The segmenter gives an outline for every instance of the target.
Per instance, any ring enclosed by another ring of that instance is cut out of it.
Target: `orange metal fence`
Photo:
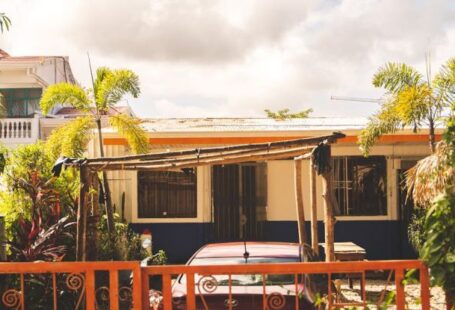
[[[325,292],[319,292],[319,299],[322,308],[333,309],[340,309],[344,307],[366,307],[368,303],[379,303],[385,300],[383,293],[377,301],[367,300],[365,290],[361,290],[361,300],[355,302],[339,299],[338,279],[343,279],[347,276],[357,275],[363,289],[372,272],[381,272],[388,275],[387,279],[392,282],[389,287],[395,295],[391,304],[397,309],[405,309],[405,275],[407,271],[415,269],[419,272],[420,286],[420,309],[430,309],[430,300],[428,270],[422,262],[414,260],[406,261],[367,261],[326,263],[322,262],[303,263],[257,264],[211,266],[158,266],[140,267],[139,262],[73,262],[51,263],[0,263],[0,309],[33,309],[37,303],[49,302],[45,308],[52,309],[206,309],[220,309],[216,306],[211,306],[213,301],[220,302],[224,309],[238,309],[245,305],[239,303],[240,295],[251,294],[258,296],[254,307],[250,305],[248,309],[305,309],[305,299],[312,283],[318,277],[327,283]],[[253,285],[239,285],[239,280],[246,275],[257,282]],[[287,279],[288,283],[275,284],[273,279]]]
[[[259,275],[261,279],[266,279],[266,275],[294,275],[294,280],[295,289],[287,288],[285,294],[274,291],[267,291],[267,283],[263,280],[262,305],[255,304],[258,309],[304,309],[302,297],[302,291],[306,288],[299,288],[299,282],[303,282],[297,276],[308,275],[325,275],[328,282],[326,296],[322,298],[323,308],[334,309],[340,309],[344,307],[359,307],[363,308],[367,306],[365,290],[362,290],[362,298],[360,302],[352,303],[337,300],[336,287],[330,284],[336,279],[355,274],[359,276],[363,288],[365,285],[367,272],[376,271],[382,271],[389,275],[388,279],[391,280],[393,274],[396,288],[394,303],[397,309],[405,309],[405,300],[404,279],[406,271],[413,269],[419,270],[421,296],[420,297],[421,309],[430,309],[429,302],[429,290],[428,269],[419,261],[410,260],[406,261],[366,261],[326,263],[322,262],[274,264],[256,264],[225,266],[159,266],[142,268],[142,275],[143,305],[149,305],[149,275],[162,275],[162,290],[161,303],[165,309],[179,308],[182,293],[175,290],[178,285],[178,277],[171,286],[171,278],[178,274],[185,274],[185,302],[187,309],[210,308],[208,300],[210,295],[217,294],[218,284],[217,275],[227,275],[228,290],[220,290],[218,294],[223,295],[225,308],[233,309],[237,306],[235,294],[235,284],[232,278],[237,275],[245,274],[254,275]],[[292,304],[285,304],[287,295],[292,295]]]

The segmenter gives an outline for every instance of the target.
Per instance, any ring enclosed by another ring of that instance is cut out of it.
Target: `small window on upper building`
[[[197,170],[192,168],[179,171],[138,171],[138,218],[193,218],[197,217],[197,178],[196,174]]]
[[[39,103],[42,93],[42,88],[10,88],[8,89],[1,89],[0,91],[4,97],[6,104],[7,116],[11,118],[24,118],[33,117],[35,112],[40,110]]]
[[[386,160],[384,156],[371,156],[367,158],[360,156],[352,156],[350,157],[334,157],[333,162],[333,182],[336,196],[342,216],[375,216],[387,214],[387,191],[386,168]]]

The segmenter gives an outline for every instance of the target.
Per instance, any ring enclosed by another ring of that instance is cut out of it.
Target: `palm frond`
[[[437,103],[443,107],[449,106],[451,104],[455,102],[455,57],[450,59],[442,66],[440,70],[436,75],[433,80],[432,87],[433,87]]]
[[[382,135],[395,132],[402,126],[400,117],[397,111],[396,102],[392,100],[387,103],[385,103],[379,112],[370,117],[367,126],[361,133],[359,137],[359,141],[360,149],[366,157],[369,153],[371,148]]]
[[[102,73],[103,76],[96,80],[96,97],[97,107],[101,110],[107,111],[109,107],[114,105],[120,101],[124,95],[129,94],[136,98],[140,94],[139,82],[139,78],[133,71],[124,69],[123,69],[109,71],[103,70],[97,72],[97,76]]]
[[[46,146],[50,152],[50,154],[55,154],[55,159],[60,156],[73,157],[82,157],[87,145],[92,137],[92,130],[94,129],[95,125],[92,117],[88,116],[86,117],[79,117],[59,128],[54,130],[46,142]]]
[[[104,67],[99,67],[96,72],[96,76],[94,82],[94,92],[96,95],[99,85],[103,82],[107,75],[111,74],[112,70],[110,68],[106,67],[102,66]]]
[[[112,127],[116,128],[120,134],[122,134],[127,140],[129,145],[134,152],[139,154],[148,153],[149,149],[149,143],[147,134],[145,130],[140,126],[141,120],[124,114],[120,114],[109,117],[109,121]]]
[[[86,92],[80,87],[76,85],[68,83],[59,83],[47,87],[41,98],[40,102],[40,106],[42,111],[45,115],[49,113],[51,109],[58,105],[70,105],[82,111],[87,110],[90,106],[90,101],[88,97]]]
[[[425,207],[430,206],[434,198],[445,191],[446,185],[453,181],[455,173],[455,169],[449,164],[448,155],[450,148],[442,141],[437,144],[435,153],[432,154],[417,162],[417,164],[406,172],[406,184],[408,191],[408,196],[412,197],[415,203],[420,206]]]
[[[394,93],[398,92],[404,88],[410,86],[415,86],[422,83],[423,76],[416,70],[412,67],[403,63],[394,63],[388,62],[382,68],[381,66],[374,75],[373,80],[373,85],[376,87],[381,87],[385,88],[388,92]]]
[[[9,31],[11,25],[11,21],[9,17],[4,13],[0,13],[0,30],[2,34],[6,28],[7,31]]]
[[[416,128],[420,127],[422,120],[426,119],[429,114],[431,107],[431,103],[430,98],[432,94],[431,90],[427,84],[421,84],[406,87],[399,92],[396,97],[396,101],[395,110],[398,114],[403,126],[412,126]]]

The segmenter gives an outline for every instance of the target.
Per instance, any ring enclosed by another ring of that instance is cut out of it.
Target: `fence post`
[[[141,276],[142,290],[141,288],[142,294],[142,309],[147,310],[145,309],[150,309],[149,290],[150,290],[149,285],[149,275],[146,268],[141,268]],[[133,281],[133,286],[136,282],[137,281]]]
[[[398,268],[400,269],[395,269],[395,276],[396,296],[396,306],[398,310],[404,310],[405,308],[405,302],[404,289],[403,282],[404,276],[404,272],[402,268]]]
[[[427,266],[423,263],[422,263],[420,268],[420,272],[421,298],[421,305],[424,310],[430,309],[430,301],[429,280],[429,275]]]

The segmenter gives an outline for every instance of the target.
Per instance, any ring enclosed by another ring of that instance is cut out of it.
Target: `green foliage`
[[[132,71],[123,69],[117,70],[112,70],[106,67],[102,67],[97,70],[97,74],[93,90],[86,90],[76,85],[65,83],[54,84],[48,87],[43,94],[40,103],[41,108],[44,114],[49,113],[55,106],[63,104],[73,106],[86,116],[78,118],[72,122],[54,131],[49,139],[48,145],[53,152],[57,157],[61,155],[76,157],[82,156],[87,144],[92,136],[91,133],[95,127],[95,123],[121,100],[127,94],[137,97],[140,92],[138,76]],[[146,132],[140,126],[140,121],[135,118],[120,114],[121,115],[108,116],[111,124],[119,130],[120,134],[124,135],[133,150],[137,153],[144,153],[148,151],[148,141]]]
[[[149,143],[148,138],[146,133],[140,126],[141,121],[139,119],[130,117],[130,116],[124,114],[120,114],[109,117],[109,119],[111,126],[117,129],[127,140],[130,146],[134,153],[148,153],[149,149]]]
[[[444,193],[434,199],[432,206],[427,212],[423,228],[423,232],[425,240],[420,251],[420,256],[427,264],[430,269],[431,274],[435,284],[442,286],[448,296],[448,300],[455,301],[455,185],[451,179],[446,185]],[[455,164],[455,118],[453,115],[447,122],[447,129],[444,135],[444,140],[447,145],[449,151],[444,153],[447,158],[447,162],[453,167]],[[455,103],[451,108],[455,110]]]
[[[3,176],[4,190],[0,191],[0,213],[5,215],[7,237],[11,240],[14,236],[14,229],[13,225],[21,218],[28,220],[32,219],[34,211],[37,207],[43,210],[43,216],[46,217],[46,212],[47,206],[52,206],[55,200],[59,200],[61,217],[74,214],[77,206],[77,198],[79,183],[76,172],[70,170],[64,171],[60,178],[54,178],[51,171],[54,163],[54,158],[53,154],[49,153],[43,142],[33,144],[20,146],[10,152],[6,159],[6,164]],[[53,198],[49,200],[46,199],[51,193]]]
[[[370,117],[369,118],[369,122],[366,128],[361,132],[359,140],[360,148],[366,157],[369,153],[371,146],[373,146],[379,137],[387,133],[393,133],[399,128],[400,122],[394,103],[389,104],[384,104],[380,111],[376,114]]]
[[[435,284],[441,285],[450,296],[455,296],[455,196],[453,191],[446,193],[435,200],[434,204],[428,211],[425,220],[424,227],[425,241],[421,249],[420,254],[421,258],[426,262],[430,270]]]
[[[419,252],[425,240],[423,228],[425,220],[426,210],[422,208],[414,208],[411,215],[410,222],[408,226],[408,234],[409,240],[416,251]]]
[[[115,260],[125,261],[138,260],[144,259],[147,255],[146,251],[142,246],[141,240],[139,234],[135,233],[128,225],[127,223],[120,221],[119,214],[114,214],[115,223],[115,229],[116,231],[114,243],[115,244],[114,248],[111,247],[107,227],[107,216],[103,215],[98,224],[98,239],[96,243],[98,247],[97,250],[97,256],[98,260],[110,260],[114,257]]]
[[[117,70],[111,70],[105,67],[97,69],[97,75],[95,83],[96,87],[95,93],[96,97],[97,107],[101,110],[107,111],[109,107],[121,100],[125,94],[129,93],[136,99],[140,93],[139,82],[138,76],[130,70],[121,69]]]
[[[298,118],[308,118],[309,114],[314,111],[311,109],[309,109],[294,113],[291,113],[289,109],[288,108],[280,110],[274,112],[268,109],[263,110],[266,112],[268,118],[272,118],[276,120],[282,120]]]
[[[66,124],[59,128],[54,130],[46,142],[46,147],[49,151],[49,153],[54,155],[54,162],[59,156],[74,157],[82,157],[86,149],[89,142],[93,136],[94,123],[92,117],[78,117],[73,121]]]
[[[385,99],[379,111],[369,118],[369,122],[366,128],[359,137],[359,142],[360,148],[366,157],[369,153],[371,147],[375,144],[379,137],[385,134],[392,133],[405,126],[409,126],[413,127],[415,131],[426,123],[429,127],[429,134],[432,142],[431,148],[434,152],[434,135],[433,137],[434,124],[446,107],[452,103],[455,95],[455,60],[450,58],[447,62],[436,75],[433,80],[426,81],[420,73],[410,66],[398,63],[388,63],[377,71],[373,78],[373,85],[376,87],[381,87],[386,90]]]
[[[55,106],[63,104],[70,105],[77,109],[86,112],[89,108],[91,103],[87,94],[86,91],[77,85],[72,84],[68,83],[57,83],[59,84],[54,84],[47,87],[43,94],[40,102],[40,106],[43,114],[47,115]]]
[[[0,31],[3,33],[5,29],[8,31],[9,31],[11,25],[11,21],[9,17],[4,13],[0,13]]]
[[[396,93],[410,86],[414,86],[418,85],[422,83],[423,76],[417,71],[412,67],[406,64],[400,63],[393,63],[389,62],[379,69],[375,74],[372,82],[375,87],[382,87],[391,93]]]

